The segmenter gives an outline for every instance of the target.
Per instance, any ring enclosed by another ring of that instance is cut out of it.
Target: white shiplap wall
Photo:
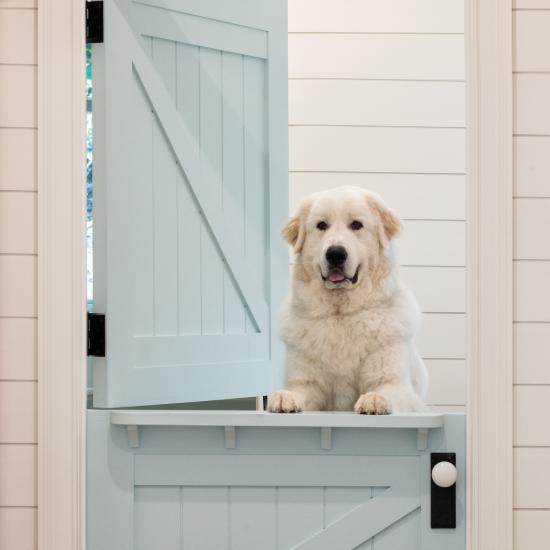
[[[404,220],[405,230],[399,245],[399,256],[404,277],[414,291],[425,315],[419,346],[431,373],[430,404],[460,411],[465,403],[465,175],[464,1],[457,0],[289,0],[289,85],[290,207],[293,212],[302,198],[312,192],[341,185],[357,185],[379,192]]]
[[[36,546],[36,401],[37,383],[36,360],[36,137],[36,7],[33,2],[0,0],[0,550],[34,550]]]
[[[515,499],[515,550],[540,550],[550,547],[550,100],[550,0],[516,0],[513,14],[515,43],[514,54],[514,78],[515,110],[514,130],[515,198],[515,326],[515,437]]]

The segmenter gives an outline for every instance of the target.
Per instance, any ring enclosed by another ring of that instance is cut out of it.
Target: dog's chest
[[[304,354],[321,363],[332,370],[348,369],[360,365],[369,354],[377,350],[381,346],[382,319],[374,313],[363,312],[350,316],[332,316],[316,319],[293,318],[290,323],[292,330],[283,330],[283,337],[287,344],[295,348]]]

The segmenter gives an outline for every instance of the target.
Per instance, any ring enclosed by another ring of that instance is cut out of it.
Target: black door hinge
[[[93,0],[91,1],[86,1],[86,43],[102,43],[104,39],[103,10],[103,0]]]
[[[105,315],[96,313],[87,313],[87,356],[105,357]]]

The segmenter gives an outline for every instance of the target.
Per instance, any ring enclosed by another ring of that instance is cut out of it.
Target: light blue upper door
[[[144,405],[227,398],[268,393],[280,380],[283,353],[277,335],[277,314],[287,286],[288,254],[278,233],[287,216],[287,17],[285,0],[108,0],[104,2],[105,43],[93,46],[94,192],[94,311],[106,314],[106,358],[94,358],[94,406],[107,407]]]

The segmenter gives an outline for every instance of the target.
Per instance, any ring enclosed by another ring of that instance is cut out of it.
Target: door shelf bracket
[[[419,428],[417,431],[417,450],[420,451],[424,451],[426,450],[428,446],[428,442],[429,430],[426,428]]]
[[[137,448],[140,446],[139,437],[139,429],[137,425],[127,425],[127,436],[128,446],[131,448]]]

